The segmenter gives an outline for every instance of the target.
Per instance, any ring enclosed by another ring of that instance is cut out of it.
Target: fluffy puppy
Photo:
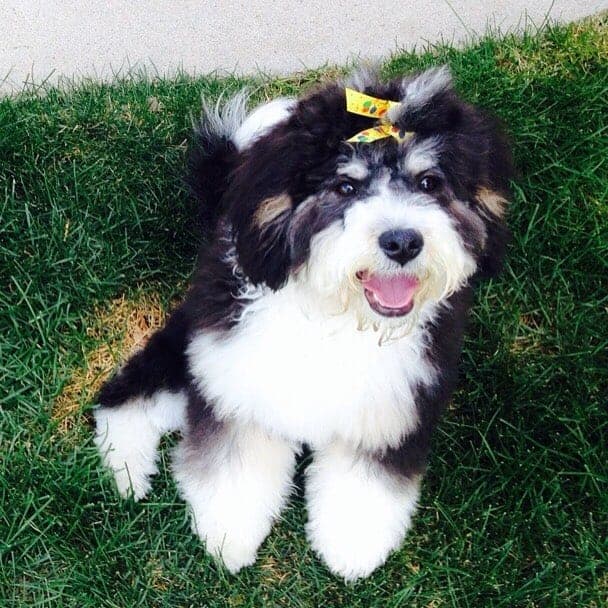
[[[206,241],[190,291],[164,327],[103,386],[96,411],[96,441],[105,464],[113,471],[120,494],[140,499],[149,491],[161,435],[178,430],[182,437],[174,455],[173,470],[181,494],[191,509],[193,530],[233,573],[250,564],[290,495],[296,457],[304,444],[313,452],[306,478],[308,521],[306,529],[311,545],[331,571],[349,580],[369,575],[401,544],[415,510],[432,431],[454,388],[464,326],[475,278],[499,271],[507,233],[503,223],[511,166],[508,147],[494,120],[457,97],[446,67],[383,83],[375,74],[359,74],[346,83],[329,84],[300,99],[277,99],[246,115],[244,95],[238,96],[222,108],[205,109],[190,161],[190,185],[198,198]],[[352,136],[376,124],[372,118],[348,112],[345,103],[345,86],[394,103],[384,119],[401,135],[366,143],[347,143]]]

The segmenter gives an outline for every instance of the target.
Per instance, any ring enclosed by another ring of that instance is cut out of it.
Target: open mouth
[[[371,308],[380,315],[388,317],[397,317],[406,315],[411,311],[414,305],[414,296],[419,284],[419,280],[415,276],[402,274],[398,275],[383,275],[371,274],[366,271],[361,271],[356,274],[364,289],[364,293]]]

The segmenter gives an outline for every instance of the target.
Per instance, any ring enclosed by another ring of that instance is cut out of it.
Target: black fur
[[[176,392],[187,386],[187,370],[185,352],[187,337],[190,329],[188,317],[184,308],[180,308],[173,313],[164,327],[153,335],[143,350],[135,354],[117,374],[103,386],[97,397],[97,402],[106,407],[115,407],[139,396],[149,397],[161,389]]]
[[[472,289],[468,287],[449,298],[450,307],[444,309],[430,328],[431,339],[428,350],[428,356],[439,373],[436,383],[430,386],[419,386],[416,395],[416,407],[420,422],[417,431],[406,436],[398,447],[389,449],[377,455],[378,460],[392,472],[407,477],[424,474],[431,445],[432,432],[448,404],[457,381],[458,363],[462,347],[467,317],[472,299]]]
[[[222,212],[221,201],[228,184],[228,177],[235,166],[237,158],[237,151],[235,145],[226,135],[215,133],[210,125],[206,124],[204,116],[189,147],[187,165],[188,169],[186,181],[195,199],[198,203],[198,217],[203,237],[207,239],[212,238]]]
[[[255,283],[266,283],[275,290],[284,283],[290,270],[302,261],[302,233],[295,252],[290,244],[290,224],[299,206],[311,193],[319,190],[334,176],[338,160],[344,156],[344,140],[370,125],[369,118],[345,112],[345,96],[343,87],[331,85],[313,94],[296,106],[290,119],[273,130],[243,154],[225,195],[225,203],[230,221],[234,228],[239,261],[246,274]],[[488,187],[507,197],[509,181],[513,174],[508,144],[496,122],[485,114],[460,100],[452,90],[432,97],[424,106],[404,115],[398,124],[407,130],[415,130],[417,138],[436,136],[441,138],[441,167],[449,178],[450,188],[460,200],[475,201],[477,188]],[[261,202],[283,193],[289,194],[293,206],[273,227],[271,239],[256,227],[253,218]],[[381,98],[399,99],[400,94],[397,82],[367,87],[365,92]],[[503,245],[484,258],[483,265],[487,274],[495,273],[505,252]],[[396,143],[391,139],[373,143],[375,150],[383,150],[383,165],[394,160]],[[506,241],[508,233],[495,218],[482,217],[496,241]],[[363,149],[363,155],[370,144],[355,144],[349,149]],[[326,223],[317,217],[312,222],[321,227]]]

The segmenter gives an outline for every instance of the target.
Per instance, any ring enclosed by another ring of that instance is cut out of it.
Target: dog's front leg
[[[307,472],[307,498],[308,516],[307,533],[313,548],[325,562],[331,571],[349,580],[365,577],[385,562],[390,552],[399,547],[409,526],[419,494],[419,478],[399,477],[390,471],[378,460],[343,443],[337,442],[315,452],[313,462]]]
[[[209,552],[222,560],[228,570],[234,573],[255,561],[257,550],[268,534],[274,521],[285,504],[292,487],[292,479],[295,463],[295,447],[282,440],[268,435],[259,428],[234,422],[219,422],[210,414],[191,426],[176,452],[174,463],[174,473],[182,495],[191,509],[193,531],[204,541]]]

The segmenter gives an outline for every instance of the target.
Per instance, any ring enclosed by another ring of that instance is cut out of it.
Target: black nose
[[[379,245],[383,252],[391,259],[402,265],[416,257],[422,249],[424,240],[421,233],[413,229],[407,229],[405,230],[392,230],[382,233],[379,237]]]

